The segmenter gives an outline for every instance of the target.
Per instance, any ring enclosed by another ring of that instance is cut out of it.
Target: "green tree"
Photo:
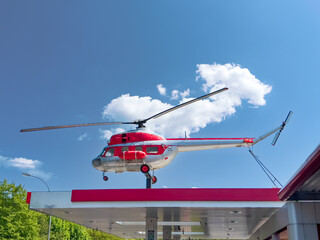
[[[23,239],[39,239],[40,227],[38,223],[38,214],[34,212],[28,210],[28,206],[25,201],[26,192],[21,185],[17,186],[13,183],[9,184],[7,180],[3,180],[0,184],[0,239],[12,239],[16,240]]]
[[[77,224],[53,217],[52,220],[51,235],[51,239],[54,240],[74,240],[72,239],[81,240],[89,240],[90,238],[88,233],[88,229],[84,227]]]
[[[90,229],[86,230],[88,231],[90,238],[90,240],[120,240],[123,239],[116,236],[105,233],[94,229]]]
[[[42,240],[47,240],[48,236],[49,219],[49,216],[44,214],[39,213],[35,212],[38,214],[38,224],[40,228],[39,232],[40,238]],[[31,211],[30,209],[29,211]]]
[[[33,211],[28,209],[28,204],[26,204],[26,198],[27,192],[21,185],[17,186],[13,183],[9,184],[6,179],[0,182],[0,239],[18,240],[22,239],[29,240],[46,240],[48,235],[48,230],[49,216],[44,214]],[[121,238],[102,232],[84,227],[80,225],[57,218],[53,217],[52,219],[50,239],[55,240],[121,240]]]

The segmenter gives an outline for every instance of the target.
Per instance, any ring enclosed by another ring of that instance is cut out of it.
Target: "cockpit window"
[[[142,146],[136,146],[135,149],[135,151],[143,151],[143,150]]]
[[[128,151],[129,147],[122,147],[121,150],[121,152]]]
[[[146,150],[147,153],[158,153],[158,147],[147,147]]]
[[[106,152],[106,149],[103,149],[103,150],[99,156],[104,156]]]
[[[114,156],[114,148],[109,148],[111,149],[108,149],[106,153],[106,157],[110,157]]]

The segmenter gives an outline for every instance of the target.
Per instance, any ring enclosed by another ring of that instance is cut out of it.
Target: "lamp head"
[[[22,173],[23,176],[26,176],[29,177],[33,175],[26,173]]]

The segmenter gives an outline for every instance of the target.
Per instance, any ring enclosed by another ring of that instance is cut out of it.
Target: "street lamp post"
[[[48,190],[49,193],[50,191],[50,189],[48,185],[42,178],[35,176],[32,175],[27,173],[22,173],[22,175],[28,177],[32,177],[38,179],[43,182],[46,186]],[[48,240],[50,240],[50,236],[51,224],[51,215],[49,215],[49,220],[48,235]]]

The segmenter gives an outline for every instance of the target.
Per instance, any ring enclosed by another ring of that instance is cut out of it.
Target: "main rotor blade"
[[[93,126],[106,125],[127,124],[135,124],[139,126],[137,127],[141,127],[145,126],[143,124],[147,122],[148,120],[157,118],[163,115],[190,104],[208,97],[215,95],[224,91],[228,90],[228,88],[224,88],[205,95],[189,101],[171,108],[152,116],[148,118],[143,120],[139,120],[131,122],[107,122],[93,123],[77,124],[69,125],[51,126],[36,128],[21,129],[20,132],[27,132],[36,131],[49,130],[56,129],[69,128],[78,127]]]
[[[107,125],[124,124],[135,124],[132,122],[102,122],[98,123],[93,123],[77,124],[69,125],[51,126],[37,128],[21,129],[20,132],[28,132],[35,131],[50,130],[55,129],[68,128],[79,127],[92,126]]]
[[[220,93],[224,91],[228,90],[228,88],[222,88],[222,89],[215,91],[200,97],[194,99],[176,106],[159,113],[148,118],[140,122],[145,122],[151,119],[155,119],[168,113],[183,107],[193,103],[209,97]]]

